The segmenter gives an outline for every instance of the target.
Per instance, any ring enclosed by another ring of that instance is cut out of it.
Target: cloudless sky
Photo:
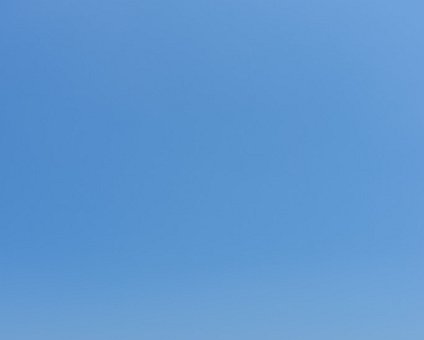
[[[424,336],[424,93],[424,6],[421,1],[371,0],[225,0],[102,0],[2,0],[0,8],[0,338],[10,340],[166,340],[282,340],[395,340],[422,340]]]

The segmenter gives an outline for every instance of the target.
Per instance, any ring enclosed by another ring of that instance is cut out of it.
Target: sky
[[[0,338],[11,340],[166,340],[278,340],[396,340],[421,340],[424,336],[424,208],[424,96],[423,5],[421,1],[371,0],[184,0],[60,0],[2,0],[0,12]]]

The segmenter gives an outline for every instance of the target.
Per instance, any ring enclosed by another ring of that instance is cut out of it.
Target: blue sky
[[[3,1],[0,6],[0,163],[0,337],[11,340],[198,339],[273,339],[418,340],[424,337],[423,248],[424,199],[423,38],[422,4],[418,1],[282,1],[164,0],[122,1],[76,0]]]

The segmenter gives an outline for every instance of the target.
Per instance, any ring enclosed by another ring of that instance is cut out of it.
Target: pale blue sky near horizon
[[[4,1],[0,5],[0,337],[8,340],[201,339],[421,340],[424,336],[424,246],[424,66],[424,5],[420,1],[204,0],[122,0]]]

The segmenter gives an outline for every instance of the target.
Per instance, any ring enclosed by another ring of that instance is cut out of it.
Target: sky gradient
[[[144,0],[138,1],[86,0],[1,1],[0,8],[0,338],[10,340],[219,340],[357,340],[422,340],[424,336],[424,157],[424,46],[424,6],[420,1],[260,0]]]

